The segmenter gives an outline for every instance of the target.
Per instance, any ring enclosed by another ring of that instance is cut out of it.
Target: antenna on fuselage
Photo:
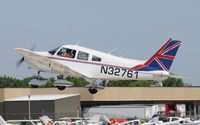
[[[112,54],[115,50],[119,48],[120,47],[116,47],[112,49],[108,54]]]
[[[127,52],[122,55],[121,54],[121,58],[123,58],[130,53],[129,52],[128,50]]]
[[[79,44],[83,39],[84,37],[85,39],[85,35],[84,35],[77,41],[76,46],[80,45]]]

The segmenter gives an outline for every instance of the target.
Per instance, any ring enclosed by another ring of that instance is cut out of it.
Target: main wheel
[[[55,86],[58,88],[56,89],[63,90],[67,87],[63,86]]]
[[[38,88],[38,85],[31,85],[32,88]]]
[[[99,91],[93,88],[90,88],[88,89],[91,94],[95,94]]]

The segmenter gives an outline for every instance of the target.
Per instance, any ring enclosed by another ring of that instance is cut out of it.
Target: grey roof
[[[45,94],[41,94],[39,95],[30,95],[30,101],[40,101],[44,100],[42,101],[49,100],[55,100],[65,98],[76,96],[78,96],[81,94],[51,94],[53,95]],[[29,101],[29,99],[28,95],[26,96],[19,97],[15,98],[7,99],[4,101]]]

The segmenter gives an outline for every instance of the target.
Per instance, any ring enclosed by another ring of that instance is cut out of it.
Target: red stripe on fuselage
[[[143,67],[144,66],[146,66],[144,64],[140,64],[130,69],[139,69]]]
[[[53,57],[45,56],[48,58],[62,60],[71,61],[75,62],[86,63],[90,64],[101,65],[115,67],[127,69],[132,69],[129,67],[125,67],[113,65],[106,64],[98,63],[91,62],[85,61],[75,60],[71,59],[67,59],[55,57]]]

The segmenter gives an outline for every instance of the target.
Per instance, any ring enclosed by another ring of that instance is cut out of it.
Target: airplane
[[[87,118],[81,118],[69,117],[61,118],[61,120],[59,121],[52,121],[49,117],[45,115],[46,116],[43,116],[39,117],[40,121],[45,125],[60,125],[58,124],[65,125],[102,125],[102,122],[100,121],[106,121],[107,123],[111,123],[107,116],[103,115],[94,115],[93,117]]]
[[[40,122],[40,120],[11,120],[5,121],[1,115],[0,116],[0,125],[42,125]]]
[[[0,125],[12,125],[7,123],[6,122],[2,117],[0,114]]]
[[[65,79],[69,76],[87,78],[92,82],[86,86],[91,94],[95,94],[99,90],[104,88],[101,86],[97,85],[95,81],[100,79],[105,80],[154,80],[159,81],[167,79],[168,77],[177,78],[182,78],[181,76],[171,75],[169,71],[178,49],[181,44],[181,40],[173,40],[171,38],[149,59],[144,61],[124,58],[115,56],[111,54],[102,52],[77,45],[64,45],[52,50],[45,52],[38,52],[22,48],[14,48],[14,51],[22,56],[21,60],[17,63],[18,67],[23,61],[25,61],[29,69],[34,69],[38,71],[38,76],[40,76],[40,72],[46,72],[63,75]],[[53,84],[60,90],[64,90],[67,87],[72,86],[73,83],[62,80],[61,81],[57,81]],[[36,82],[31,84],[34,88],[39,86],[39,83]]]

